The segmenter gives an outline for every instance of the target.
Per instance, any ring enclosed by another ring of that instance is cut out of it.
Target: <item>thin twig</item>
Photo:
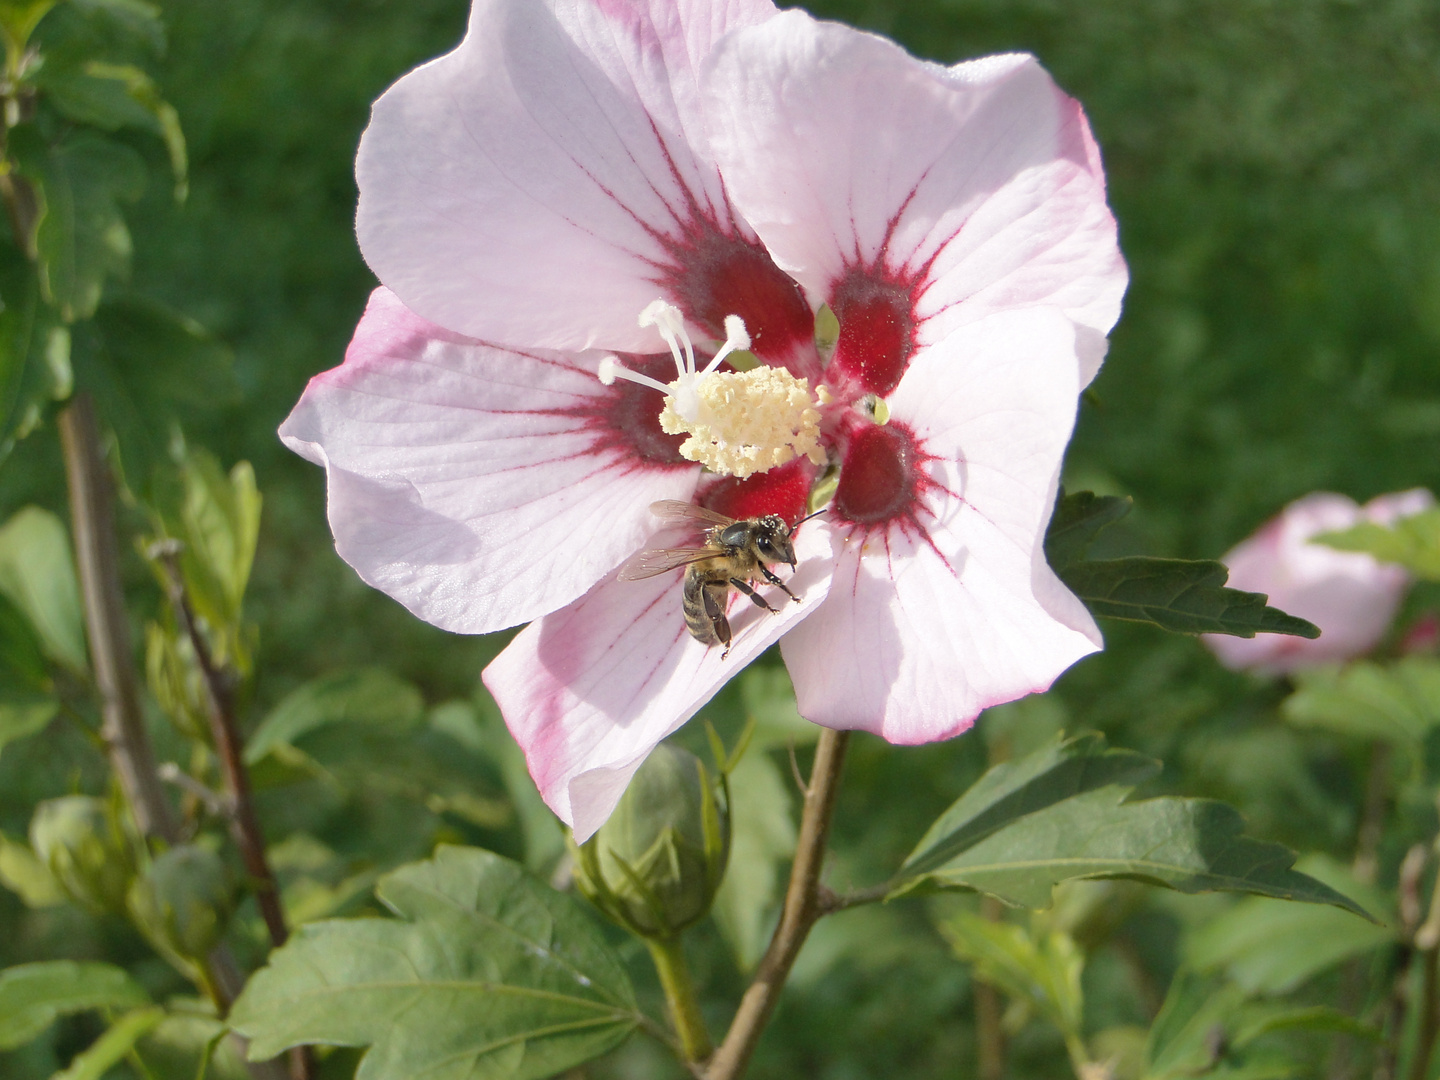
[[[101,699],[103,723],[101,731],[112,765],[141,832],[148,840],[177,841],[178,829],[156,770],[155,760],[141,711],[120,578],[111,481],[101,454],[98,426],[89,396],[81,392],[59,415],[58,422],[68,482],[75,551],[97,690]]]
[[[812,926],[825,912],[820,902],[820,878],[849,732],[825,729],[819,738],[810,780],[804,789],[804,801],[796,853],[778,926],[749,986],[743,996],[727,1034],[704,1070],[705,1080],[737,1080],[743,1074],[764,1029],[774,1011],[781,990]]]
[[[285,944],[288,935],[275,878],[268,863],[264,840],[254,808],[247,770],[243,761],[243,747],[235,716],[230,679],[215,664],[208,645],[197,624],[185,590],[176,548],[156,545],[151,552],[164,570],[169,598],[178,623],[190,642],[204,683],[208,719],[224,777],[231,829],[273,944],[277,948]]]

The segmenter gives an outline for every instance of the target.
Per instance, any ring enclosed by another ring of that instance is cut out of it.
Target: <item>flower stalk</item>
[[[814,923],[830,910],[825,902],[820,879],[849,733],[826,728],[821,733],[809,782],[806,787],[797,847],[779,923],[750,985],[745,992],[727,1034],[705,1070],[705,1080],[736,1080],[742,1076],[778,1001],[778,996]]]
[[[713,1051],[713,1046],[700,1011],[698,997],[684,954],[683,944],[679,935],[668,937],[650,937],[645,939],[658,974],[684,1058],[689,1063],[703,1062]]]

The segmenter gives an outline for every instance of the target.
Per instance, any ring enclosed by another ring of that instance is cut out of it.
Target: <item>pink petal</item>
[[[1362,508],[1346,496],[1325,492],[1314,493],[1292,503],[1262,529],[1221,558],[1230,570],[1229,586],[1267,594],[1270,605],[1311,622],[1322,630],[1319,639],[1305,639],[1286,635],[1258,634],[1251,640],[1222,635],[1203,635],[1203,639],[1226,667],[1279,673],[1365,655],[1378,645],[1391,624],[1410,579],[1400,566],[1381,563],[1363,553],[1340,551],[1309,540],[1318,533],[1345,530],[1366,519],[1383,525],[1422,511],[1435,502],[1428,491],[1419,489],[1377,497]]]
[[[778,264],[798,279],[816,303],[829,298],[856,271],[903,290],[914,303],[917,344],[938,342],[957,327],[1002,310],[1039,305],[1059,307],[1080,326],[1084,382],[1099,368],[1106,334],[1117,319],[1127,278],[1106,199],[1098,153],[1079,104],[1059,91],[1033,58],[1021,55],[994,56],[946,68],[917,60],[884,39],[789,11],[759,26],[739,31],[718,44],[703,78],[711,144],[736,206],[760,235]]]
[[[655,297],[673,245],[702,221],[728,236],[737,230],[715,167],[695,146],[704,146],[695,71],[717,37],[735,26],[761,21],[775,12],[768,0],[475,0],[467,36],[457,49],[403,77],[376,104],[356,160],[360,194],[357,228],[363,253],[377,275],[415,311],[442,326],[486,340],[546,348],[660,351],[656,332],[638,327],[637,316]]]
[[[631,777],[653,747],[702,707],[729,679],[820,604],[830,580],[828,527],[818,521],[805,524],[796,537],[797,571],[786,582],[802,601],[792,604],[774,587],[760,590],[778,611],[769,615],[732,591],[729,612],[735,639],[729,657],[692,639],[685,627],[680,609],[681,571],[638,582],[608,577],[577,602],[528,626],[484,672],[483,679],[499,705],[546,803],[574,829],[576,839],[582,843],[609,817]]]
[[[593,373],[598,358],[504,351],[440,331],[411,313],[382,288],[372,296],[343,366],[316,376],[279,433],[287,446],[327,469],[329,519],[339,553],[367,581],[435,625],[461,633],[484,633],[521,623],[572,602],[640,545],[653,526],[647,506],[659,498],[689,498],[698,477],[695,465],[648,462],[626,443],[605,410],[617,389],[603,387]]]
[[[837,563],[829,596],[816,614],[782,640],[782,651],[795,684],[801,715],[829,727],[866,729],[897,743],[916,743],[951,737],[966,729],[983,708],[1046,689],[1065,668],[1103,644],[1087,609],[1058,581],[1043,558],[1043,537],[1053,505],[1062,457],[1074,420],[1078,387],[1073,327],[1058,311],[999,314],[961,329],[917,357],[891,401],[891,424],[907,425],[930,462],[914,525],[898,519],[883,530],[837,530]]]

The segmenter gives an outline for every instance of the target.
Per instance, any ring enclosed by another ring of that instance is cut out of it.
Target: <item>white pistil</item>
[[[701,463],[714,472],[743,478],[779,466],[801,455],[820,465],[827,459],[819,443],[819,411],[806,379],[797,379],[784,369],[761,366],[742,372],[721,372],[717,368],[733,351],[750,349],[751,340],[739,315],[725,317],[726,340],[702,370],[697,370],[693,348],[678,308],[659,299],[646,307],[639,319],[641,326],[655,326],[669,347],[676,364],[678,378],[668,385],[622,366],[614,356],[603,358],[597,376],[607,386],[618,377],[655,389],[665,395],[660,416],[661,429],[671,434],[690,434],[680,448],[682,457]]]

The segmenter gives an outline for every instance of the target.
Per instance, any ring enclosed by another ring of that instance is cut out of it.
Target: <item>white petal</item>
[[[919,343],[937,343],[955,328],[998,311],[1035,305],[1056,306],[1093,332],[1082,351],[1087,382],[1103,357],[1103,338],[1117,319],[1127,277],[1105,195],[1099,155],[1080,107],[1027,55],[994,56],[946,68],[916,60],[884,39],[790,11],[760,26],[739,31],[717,45],[704,79],[711,144],[735,204],[783,267],[816,299],[828,299],[848,270],[857,267],[904,285],[915,295]]]
[[[1053,505],[1061,459],[1073,424],[1078,386],[1073,329],[1057,311],[999,315],[962,329],[919,355],[891,401],[891,423],[907,426],[930,461],[926,469],[933,483],[915,523],[895,522],[887,529],[840,539],[833,585],[820,610],[781,642],[803,715],[828,727],[868,729],[896,743],[918,743],[952,736],[968,728],[981,709],[1044,689],[1072,663],[1101,647],[1099,631],[1083,605],[1060,583],[1043,559],[1043,538]]]
[[[377,101],[356,162],[360,193],[357,228],[363,253],[379,277],[414,311],[444,327],[486,340],[546,348],[661,351],[660,338],[637,324],[638,313],[658,296],[659,269],[669,261],[666,246],[703,218],[725,233],[736,230],[715,168],[702,151],[696,70],[718,35],[774,14],[769,0],[657,0],[619,4],[590,0],[475,0],[466,38],[456,50],[408,74]]]
[[[733,676],[821,603],[830,580],[828,529],[818,521],[803,526],[795,541],[799,568],[786,582],[802,601],[794,604],[772,586],[759,589],[778,612],[766,613],[733,591],[729,613],[735,639],[729,657],[722,660],[722,648],[702,645],[689,635],[681,614],[681,571],[642,581],[620,582],[609,576],[581,600],[528,626],[485,671],[483,678],[526,756],[530,771],[548,805],[574,829],[577,841],[583,842],[609,817],[630,779],[651,749],[703,706]]]
[[[640,459],[594,409],[615,391],[602,386],[592,372],[599,358],[504,351],[442,332],[405,309],[392,294],[377,289],[342,366],[315,377],[279,433],[287,446],[327,469],[329,519],[339,553],[367,582],[395,598],[420,617],[453,632],[482,633],[512,626],[561,607],[582,594],[642,543],[654,525],[647,507],[658,498],[689,498],[699,473],[692,464],[658,465]]]

